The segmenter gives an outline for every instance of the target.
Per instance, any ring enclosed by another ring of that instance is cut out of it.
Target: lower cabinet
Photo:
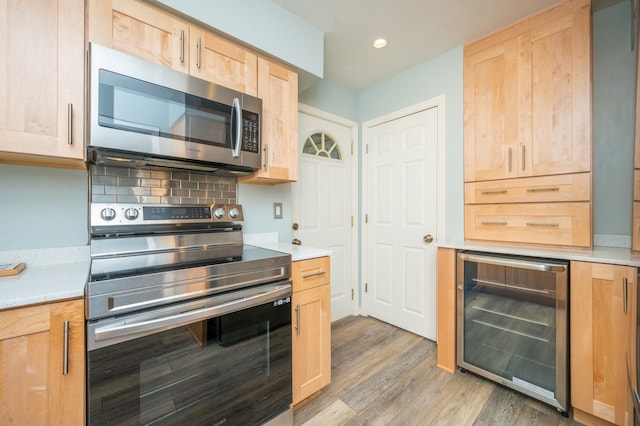
[[[570,264],[570,350],[571,372],[571,398],[575,420],[586,425],[601,424],[634,425],[633,404],[628,384],[627,365],[631,382],[635,384],[636,370],[636,322],[637,268],[606,264],[579,262],[575,261]]]
[[[85,417],[85,349],[84,326],[84,299],[73,300],[0,311],[0,424],[58,425],[83,425]]]
[[[330,383],[331,379],[331,331],[330,298],[330,257],[317,258],[293,262],[292,267],[293,293],[292,326],[292,349],[293,363],[292,367],[293,395],[293,405],[297,404]]]

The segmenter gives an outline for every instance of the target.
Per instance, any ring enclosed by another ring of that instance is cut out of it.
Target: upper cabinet
[[[186,22],[175,17],[170,14],[150,6],[141,1],[123,0],[90,0],[89,11],[90,15],[89,36],[90,41],[130,54],[150,62],[157,63],[187,73],[189,72],[189,27]]]
[[[591,132],[591,20],[589,0],[568,0],[469,45],[464,48],[464,139],[465,219],[465,238],[472,239],[586,247],[591,246],[592,211],[591,168],[592,149]]]
[[[262,155],[263,167],[252,175],[239,178],[239,181],[244,183],[273,184],[296,181],[298,174],[297,148],[298,128],[297,122],[298,84],[298,78],[297,73],[275,62],[259,57],[258,62],[258,97],[263,100],[263,115],[261,121],[261,138],[263,151]]]
[[[465,159],[464,170],[466,182],[591,171],[591,55],[590,4],[589,0],[575,0],[563,3],[495,34],[466,46],[464,53],[464,136]]]
[[[3,2],[0,6],[0,14],[3,18],[3,36],[0,41],[0,162],[11,162],[71,167],[83,167],[84,151],[83,131],[84,87],[84,0],[58,0],[53,1],[19,2]]]
[[[244,183],[274,184],[297,181],[297,126],[298,76],[295,71],[283,65],[257,55],[256,53],[221,36],[179,18],[164,10],[159,9],[140,0],[90,0],[90,27],[89,40],[198,77],[205,80],[261,98],[263,102],[263,113],[261,118],[262,168],[250,176],[239,178]]]
[[[216,35],[197,27],[190,26],[190,73],[195,76],[253,96],[257,95],[257,58],[256,54]]]

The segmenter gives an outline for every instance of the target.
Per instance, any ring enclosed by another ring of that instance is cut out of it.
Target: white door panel
[[[356,123],[349,124],[341,123],[333,119],[326,114],[306,113],[300,108],[298,125],[299,139],[299,180],[292,185],[292,221],[298,224],[298,229],[293,231],[293,238],[300,240],[303,245],[331,250],[331,313],[332,321],[357,312],[356,301],[352,299],[352,289],[356,289],[357,279],[357,255],[355,255],[357,237],[356,228],[352,227],[351,220],[357,198],[356,183],[354,179],[353,158],[351,154],[351,144],[356,128]],[[304,149],[310,135],[324,134],[337,144],[336,148],[325,145],[321,137],[312,140],[320,151],[308,150]],[[323,148],[329,152],[321,152]]]
[[[367,289],[366,298],[366,312],[370,315],[428,338],[435,340],[436,336],[435,246],[424,242],[424,236],[428,234],[436,235],[438,148],[438,108],[435,107],[367,128],[368,154],[366,158],[366,202],[365,209],[367,213],[365,259]]]

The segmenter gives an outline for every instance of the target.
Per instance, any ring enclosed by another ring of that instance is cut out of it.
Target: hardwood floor
[[[470,373],[465,374],[458,372],[451,374],[436,368],[436,343],[370,317],[348,317],[332,323],[332,383],[294,408],[294,425],[320,425],[498,425],[572,425],[579,424],[563,416],[554,408]]]

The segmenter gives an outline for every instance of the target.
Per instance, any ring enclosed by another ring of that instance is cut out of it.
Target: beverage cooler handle
[[[489,256],[467,253],[459,253],[458,256],[461,260],[482,263],[508,267],[512,267],[545,272],[564,272],[566,269],[566,265],[560,264],[546,263],[542,261],[533,261]]]
[[[232,149],[232,154],[233,158],[239,157],[241,143],[242,131],[242,110],[240,104],[239,98],[234,98],[232,106],[231,117],[231,125],[232,133],[231,137]]]

